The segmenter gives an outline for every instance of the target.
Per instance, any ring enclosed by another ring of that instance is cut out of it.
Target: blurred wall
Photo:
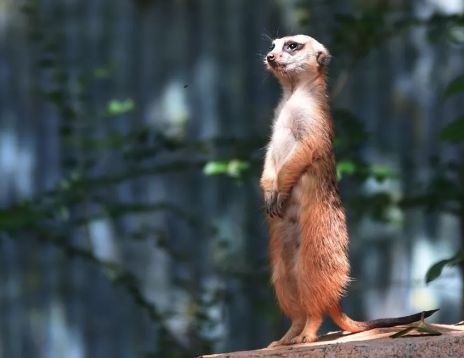
[[[144,122],[172,137],[202,139],[220,136],[265,138],[269,135],[272,113],[280,92],[275,82],[264,70],[261,59],[268,46],[267,38],[303,30],[324,42],[330,39],[328,32],[335,13],[351,11],[357,3],[314,1],[310,8],[309,26],[301,27],[293,10],[294,1],[197,0],[151,0],[45,1],[38,2],[46,28],[58,38],[59,50],[69,76],[69,87],[77,86],[80,75],[102,66],[113,68],[111,85],[94,88],[87,103],[95,108],[112,98],[133,98],[137,108],[126,120],[110,124],[121,131]],[[258,348],[277,338],[287,323],[277,318],[271,288],[249,273],[257,270],[266,274],[267,240],[256,176],[242,184],[223,177],[206,177],[198,171],[142,179],[118,189],[112,196],[152,201],[167,200],[200,217],[207,218],[204,224],[190,227],[171,214],[144,214],[121,224],[132,227],[153,224],[167,231],[171,244],[195,257],[186,264],[178,264],[149,241],[131,242],[120,240],[121,225],[101,218],[90,225],[91,247],[98,256],[124,263],[141,278],[146,296],[162,309],[178,312],[169,321],[169,328],[183,343],[189,327],[189,293],[207,288],[227,290],[231,298],[208,312],[219,320],[210,333],[222,337],[214,347],[219,350]],[[24,236],[20,239],[0,237],[0,353],[5,357],[128,357],[155,350],[157,328],[123,289],[112,286],[101,270],[80,259],[69,260],[60,250]],[[438,128],[458,114],[459,103],[443,104],[439,97],[446,84],[462,70],[462,50],[428,43],[423,28],[416,28],[378,48],[350,70],[348,81],[333,101],[333,107],[351,109],[364,123],[371,135],[362,152],[368,161],[391,165],[401,175],[402,181],[368,182],[360,189],[369,193],[386,188],[400,196],[428,175],[428,159],[441,148],[435,137]],[[353,281],[343,305],[357,319],[407,314],[421,309],[442,308],[435,318],[443,322],[455,322],[461,306],[461,281],[456,270],[447,270],[443,278],[426,287],[423,279],[426,269],[438,259],[452,255],[459,245],[459,224],[450,216],[427,215],[418,210],[391,213],[399,219],[387,225],[350,215],[351,255]],[[60,175],[60,161],[65,154],[59,140],[59,117],[55,109],[33,95],[34,87],[45,80],[35,65],[37,54],[27,36],[28,26],[15,1],[1,1],[0,6],[0,202],[1,208],[52,187]],[[442,3],[424,0],[403,8],[418,17],[444,10]],[[233,278],[216,270],[224,260],[218,242],[225,243],[232,254],[231,266],[239,275]],[[172,277],[190,279],[188,287],[178,287]],[[335,56],[331,79],[334,83],[340,74]],[[349,181],[341,184],[344,197],[351,192]],[[209,231],[209,223],[217,229],[214,235]],[[71,239],[78,240],[79,233],[70,233]]]

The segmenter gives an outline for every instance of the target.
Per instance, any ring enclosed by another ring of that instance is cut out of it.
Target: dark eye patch
[[[275,43],[272,43],[269,48],[269,51],[272,51],[275,47]]]
[[[285,43],[283,47],[283,51],[284,51],[291,54],[295,52],[296,51],[301,50],[304,46],[305,45],[294,41],[289,41]]]

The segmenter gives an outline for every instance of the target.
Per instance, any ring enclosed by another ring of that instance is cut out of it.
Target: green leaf
[[[227,174],[232,177],[237,178],[241,177],[243,173],[244,172],[249,169],[250,165],[248,162],[234,159],[229,162],[227,168]]]
[[[203,173],[208,176],[217,175],[226,175],[235,178],[240,178],[246,170],[247,171],[250,167],[250,163],[246,161],[235,159],[231,160],[215,161],[210,161],[205,165],[203,169]]]
[[[412,325],[390,336],[390,338],[410,337],[415,336],[438,336],[442,333],[438,331],[433,328],[424,321],[424,316],[425,312],[422,312],[421,317],[421,319],[418,325]],[[409,335],[407,334],[413,330],[415,330],[419,332],[419,334]],[[437,311],[438,310],[433,310],[432,314]]]
[[[411,326],[406,328],[402,330],[401,330],[394,334],[389,337],[391,338],[398,338],[403,337],[408,333],[413,330],[416,329],[417,326]]]
[[[337,130],[337,132],[334,143],[337,149],[343,152],[348,152],[357,148],[361,145],[365,143],[368,138],[368,134],[362,121],[350,111],[345,109],[338,108],[333,111],[333,116]]]
[[[464,115],[462,115],[455,120],[450,123],[441,130],[440,135],[440,139],[443,141],[447,141],[455,143],[458,142],[464,141]]]
[[[26,228],[35,227],[38,223],[42,222],[47,213],[45,211],[38,208],[34,207],[28,203],[24,203],[26,204],[21,204],[4,209],[0,210],[0,232],[3,231],[12,232]]]
[[[135,102],[131,99],[127,99],[123,100],[112,100],[108,103],[107,110],[108,114],[111,115],[118,115],[126,113],[133,111],[135,107]]]
[[[434,329],[430,326],[422,322],[419,325],[415,326],[410,326],[390,336],[390,338],[405,338],[409,337],[430,336],[438,336],[442,334],[442,333]],[[414,330],[419,332],[419,334],[410,335],[407,333],[409,333]]]
[[[228,163],[225,161],[210,161],[204,166],[203,171],[203,173],[208,176],[224,174],[227,172],[227,167]]]
[[[94,70],[94,77],[97,79],[109,79],[112,73],[112,69],[113,68],[101,66],[103,67],[99,67]]]
[[[426,333],[428,335],[434,336],[438,336],[442,333],[434,329],[423,321],[421,321],[417,329],[420,332]]]
[[[357,168],[355,163],[352,161],[347,160],[343,160],[339,162],[338,163],[336,168],[337,172],[337,177],[340,181],[345,173],[350,175],[354,174]]]
[[[432,265],[434,266],[430,267],[426,274],[426,283],[428,283],[434,280],[440,276],[444,267],[448,264],[448,260],[442,260]]]
[[[377,165],[375,164],[370,166],[369,171],[370,176],[372,176],[378,181],[383,181],[383,180],[396,177],[391,168],[385,165]]]
[[[440,261],[436,263],[431,267],[429,269],[426,274],[426,283],[429,283],[437,278],[441,275],[442,271],[445,266],[455,266],[463,262],[464,262],[464,251],[460,251],[454,256],[448,259],[445,259]]]
[[[464,75],[461,75],[452,81],[447,87],[444,94],[444,98],[447,98],[458,93],[464,92]]]
[[[64,103],[65,99],[65,95],[63,91],[61,90],[55,90],[48,92],[46,95],[48,99],[56,105],[60,105]]]

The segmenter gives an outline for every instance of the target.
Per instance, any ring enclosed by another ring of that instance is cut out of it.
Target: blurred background
[[[223,0],[0,0],[0,357],[188,357],[203,353],[260,348],[281,336],[289,324],[278,310],[270,282],[262,199],[258,183],[266,141],[269,136],[273,109],[279,98],[279,86],[261,63],[272,38],[295,33],[309,34],[327,46],[334,56],[329,73],[331,105],[336,126],[337,170],[349,224],[353,282],[342,305],[357,320],[408,314],[425,309],[441,308],[432,320],[450,324],[463,320],[464,164],[462,160],[464,135],[464,17],[463,0],[372,1],[360,0]],[[327,319],[320,333],[336,329]]]

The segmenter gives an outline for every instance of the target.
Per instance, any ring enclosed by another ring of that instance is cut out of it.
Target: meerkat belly
[[[296,264],[296,257],[297,257],[301,241],[302,234],[301,227],[301,215],[303,212],[303,206],[307,206],[309,201],[313,201],[315,198],[315,193],[317,186],[317,178],[309,172],[302,175],[300,179],[293,189],[281,224],[285,227],[285,231],[288,233],[285,237],[283,244],[287,249],[286,251],[292,253],[292,259]]]
[[[310,209],[311,204],[317,204],[317,200],[320,195],[317,195],[318,187],[318,179],[312,172],[308,172],[303,174],[293,189],[291,195],[285,217],[287,219],[290,221],[299,221],[303,209]]]
[[[335,246],[339,246],[338,242],[334,242],[333,233],[341,231],[335,227],[340,220],[336,211],[332,209],[324,186],[320,177],[314,172],[309,171],[302,175],[298,182],[293,188],[283,220],[283,224],[287,227],[288,232],[292,234],[287,236],[292,242],[293,247],[299,248],[302,241],[308,249],[313,248],[314,257],[319,255],[324,256],[326,252],[321,249],[325,242],[329,243],[332,249],[339,251]]]
[[[284,218],[286,225],[293,230],[294,247],[297,247],[293,261],[295,270],[304,270],[306,280],[312,283],[315,289],[320,289],[328,282],[336,294],[347,284],[349,267],[346,254],[347,237],[343,211],[333,206],[331,202],[337,193],[328,193],[324,180],[317,172],[309,171],[303,174],[293,189],[286,214]]]
[[[296,141],[290,129],[286,128],[283,128],[274,132],[271,142],[271,146],[273,155],[273,158],[277,171],[280,169],[285,160],[288,156],[293,150],[296,144]]]

